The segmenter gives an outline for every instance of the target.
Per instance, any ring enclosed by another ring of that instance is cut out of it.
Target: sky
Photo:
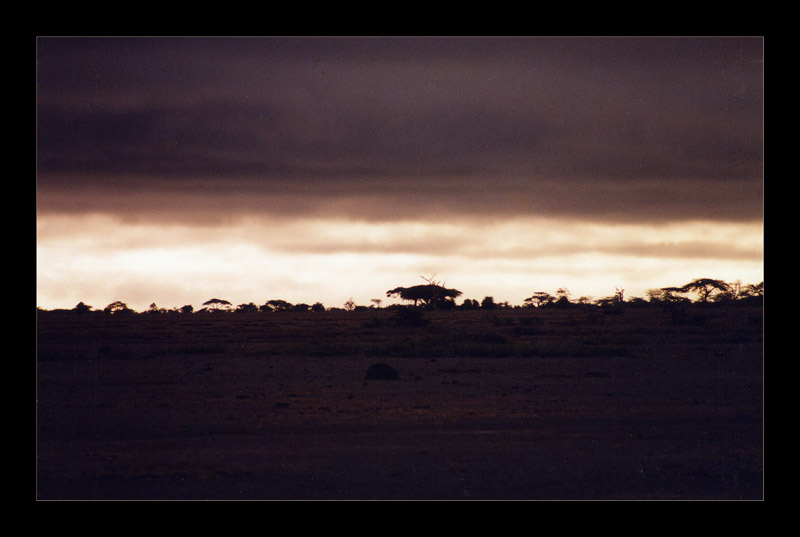
[[[151,306],[200,308],[210,298],[260,305],[275,299],[341,308],[349,298],[362,305],[397,303],[385,291],[433,279],[479,301],[486,296],[517,306],[535,292],[568,288],[571,297],[645,296],[649,289],[682,285],[700,276],[752,284],[763,281],[764,217],[764,39],[760,37],[266,37],[67,38],[36,38],[36,142],[37,306],[47,309],[72,308],[81,301],[99,310],[117,300],[140,312]]]

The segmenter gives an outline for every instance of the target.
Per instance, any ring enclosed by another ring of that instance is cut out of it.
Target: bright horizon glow
[[[493,296],[496,301],[519,305],[536,290],[554,294],[559,287],[568,288],[574,300],[584,295],[596,299],[613,295],[616,287],[625,289],[625,298],[645,297],[648,289],[681,285],[699,277],[719,278],[729,282],[756,283],[763,281],[763,223],[690,222],[653,225],[595,223],[542,218],[516,218],[509,221],[470,219],[455,221],[373,222],[326,219],[277,219],[248,217],[214,227],[122,221],[102,215],[38,215],[37,220],[37,306],[46,309],[71,309],[81,301],[99,310],[118,299],[137,311],[144,311],[153,303],[168,309],[190,304],[197,310],[210,298],[226,299],[235,305],[252,302],[259,306],[274,298],[296,303],[322,302],[326,307],[341,307],[351,297],[357,304],[371,306],[371,299],[381,299],[384,305],[402,302],[385,296],[387,289],[424,283],[421,276],[434,278],[464,292],[459,301]]]

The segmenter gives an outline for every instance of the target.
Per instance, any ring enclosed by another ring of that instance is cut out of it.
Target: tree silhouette
[[[124,303],[120,301],[115,301],[108,305],[103,311],[110,314],[125,314],[132,313],[135,312],[131,309]]]
[[[463,303],[460,307],[461,309],[470,310],[475,310],[480,308],[480,305],[478,301],[473,299],[465,299]]]
[[[572,303],[566,295],[562,295],[551,304],[555,307],[562,308],[569,307],[573,305]]]
[[[618,304],[620,304],[624,302],[624,289],[621,289],[618,287],[615,288],[614,302]]]
[[[232,305],[229,301],[221,299],[213,298],[203,303],[204,306],[210,306],[211,310],[216,311],[228,310]]]
[[[162,308],[159,308],[156,303],[151,303],[148,310],[147,309],[147,313],[153,314],[157,314],[166,313],[166,310]]]
[[[757,284],[749,284],[741,288],[741,296],[750,297],[763,297],[764,293],[764,283],[763,281]]]
[[[89,312],[92,308],[91,306],[84,304],[84,302],[81,302],[77,304],[73,310],[74,311],[78,313],[85,313]]]
[[[430,283],[426,285],[419,285],[408,287],[397,287],[386,292],[387,297],[398,297],[404,300],[413,301],[415,306],[418,306],[421,302],[424,307],[434,309],[444,306],[445,301],[455,299],[463,293],[456,289],[450,289],[436,283]]]
[[[264,312],[285,311],[289,311],[293,308],[292,304],[284,300],[278,299],[268,300],[262,307],[261,305],[260,310]]]
[[[544,306],[551,303],[555,300],[553,296],[545,292],[540,291],[538,292],[534,292],[532,296],[524,299],[524,303],[531,306],[538,307]]]
[[[560,287],[554,296],[542,291],[536,292],[524,300],[524,307],[610,306],[658,304],[668,311],[688,306],[693,302],[708,306],[709,303],[730,304],[741,306],[763,306],[764,282],[744,285],[739,279],[730,284],[722,280],[709,278],[699,278],[679,287],[666,287],[647,290],[647,300],[634,297],[625,302],[624,289],[616,286],[614,295],[596,300],[587,296],[582,296],[573,302],[569,300],[570,292],[564,287]],[[460,290],[445,287],[444,283],[422,276],[427,283],[408,287],[399,287],[386,291],[386,296],[395,297],[412,302],[415,307],[422,305],[426,309],[454,310],[489,309],[501,309],[513,307],[507,302],[495,303],[493,296],[486,296],[481,303],[472,299],[467,299],[458,307],[454,299],[462,295]],[[229,301],[216,298],[204,302],[202,312],[232,311],[239,312],[264,311],[325,312],[326,308],[319,301],[311,305],[305,303],[293,304],[283,300],[271,300],[259,308],[252,303],[241,304],[234,309]],[[101,311],[108,314],[137,314],[122,301],[114,301]],[[181,313],[190,314],[194,311],[191,305],[166,310],[152,303],[144,313]],[[85,314],[92,311],[92,307],[80,301],[72,310],[57,310]],[[367,306],[358,306],[351,297],[343,306],[349,311],[367,311]],[[382,299],[371,299],[373,307],[382,308]],[[342,308],[331,308],[331,312]]]
[[[658,288],[654,288],[646,290],[646,295],[648,298],[648,302],[655,303],[663,301],[664,291]]]
[[[680,292],[694,292],[698,293],[701,302],[705,303],[708,301],[709,297],[714,291],[721,292],[725,292],[729,290],[729,286],[725,281],[709,278],[700,278],[686,284],[680,288]]]
[[[688,301],[686,297],[677,296],[677,294],[686,292],[682,288],[678,287],[665,287],[658,290],[660,292],[659,301],[671,303]],[[655,296],[655,290],[654,290],[651,296]]]
[[[498,308],[498,304],[495,303],[493,296],[486,296],[481,302],[481,309],[489,310],[493,310]]]

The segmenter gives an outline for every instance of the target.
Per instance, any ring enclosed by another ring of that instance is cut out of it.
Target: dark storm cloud
[[[751,219],[761,217],[763,149],[763,40],[759,39],[43,39],[37,44],[37,158],[41,208],[88,207],[105,196],[119,195],[119,209],[153,206],[153,195],[175,194],[181,204],[213,206],[221,195],[227,209],[364,213],[367,199],[374,217],[399,212],[464,211],[491,214],[578,214],[595,218],[698,218]]]

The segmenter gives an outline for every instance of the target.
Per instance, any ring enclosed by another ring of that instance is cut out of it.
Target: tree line
[[[695,303],[707,304],[712,303],[754,305],[763,304],[764,282],[743,285],[740,281],[730,283],[719,279],[699,278],[679,287],[667,287],[648,290],[646,298],[636,297],[625,300],[624,289],[616,288],[614,295],[597,299],[585,295],[573,300],[568,289],[560,288],[553,294],[543,291],[534,292],[519,305],[512,305],[507,302],[496,302],[492,296],[486,296],[480,302],[468,298],[458,305],[455,300],[463,294],[460,290],[445,287],[445,283],[422,277],[428,283],[407,287],[396,287],[385,292],[387,297],[400,299],[408,304],[393,304],[387,308],[416,308],[430,310],[485,310],[529,308],[603,307],[627,305],[683,305]],[[196,311],[191,304],[169,309],[161,308],[154,303],[143,313],[152,314],[235,313],[311,312],[330,311],[363,311],[382,307],[382,299],[372,299],[370,306],[357,305],[351,297],[342,307],[325,307],[321,302],[293,304],[287,301],[278,299],[269,300],[260,306],[251,302],[235,306],[225,299],[213,298],[203,303],[202,308]],[[108,314],[131,314],[138,313],[122,301],[114,301],[99,311],[81,301],[71,310],[63,310],[77,313],[100,312]]]

